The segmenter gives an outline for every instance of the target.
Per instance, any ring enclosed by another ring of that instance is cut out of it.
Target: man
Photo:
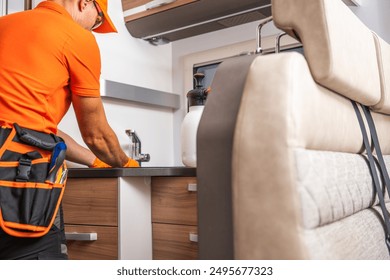
[[[0,17],[0,122],[2,129],[11,128],[15,122],[21,127],[49,134],[56,134],[62,137],[67,145],[67,159],[90,166],[139,167],[138,163],[126,155],[121,148],[117,137],[107,122],[100,96],[99,82],[101,66],[99,48],[91,31],[103,33],[117,32],[107,12],[107,0],[48,0],[40,3],[35,9]],[[66,248],[64,243],[63,222],[54,224],[48,234],[38,238],[23,238],[11,236],[0,229],[0,259],[67,259]],[[87,149],[82,148],[63,132],[57,130],[57,126],[67,111],[72,102],[81,134],[84,141],[93,154]]]

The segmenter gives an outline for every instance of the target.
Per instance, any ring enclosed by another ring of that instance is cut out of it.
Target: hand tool
[[[46,181],[53,183],[55,183],[56,182],[57,174],[63,163],[65,159],[66,151],[67,148],[65,143],[64,142],[60,142],[58,143],[57,143],[53,151],[51,161],[49,166],[49,170],[50,170],[46,179]]]

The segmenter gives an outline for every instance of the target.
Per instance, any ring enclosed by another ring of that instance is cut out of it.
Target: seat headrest
[[[381,101],[381,89],[375,43],[371,30],[365,26],[341,0],[272,0],[272,10],[275,26],[300,40],[303,44],[304,52],[312,74],[317,83],[342,95],[368,106],[372,106]]]
[[[377,51],[377,57],[380,77],[381,85],[381,98],[378,104],[375,105],[371,108],[375,111],[387,114],[390,114],[390,45],[378,36],[377,34],[373,33],[376,45]]]

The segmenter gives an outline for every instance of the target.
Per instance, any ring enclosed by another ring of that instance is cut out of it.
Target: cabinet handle
[[[67,240],[80,241],[96,241],[97,239],[97,233],[85,233],[71,232],[67,232],[66,231],[65,236]]]
[[[189,239],[192,243],[193,242],[197,243],[198,241],[198,234],[190,233],[189,235]]]
[[[189,183],[188,186],[188,191],[191,192],[196,192],[197,190],[197,184],[195,183]]]
[[[175,2],[177,1],[175,0],[156,0],[149,2],[145,4],[145,8],[148,10],[152,9],[165,5]]]

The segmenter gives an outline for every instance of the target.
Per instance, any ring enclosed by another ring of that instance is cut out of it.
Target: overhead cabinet
[[[263,19],[271,15],[271,0],[166,0],[156,0],[152,1],[142,0],[122,0],[125,18],[126,26],[128,30],[133,37],[147,40],[156,45],[230,27]]]

